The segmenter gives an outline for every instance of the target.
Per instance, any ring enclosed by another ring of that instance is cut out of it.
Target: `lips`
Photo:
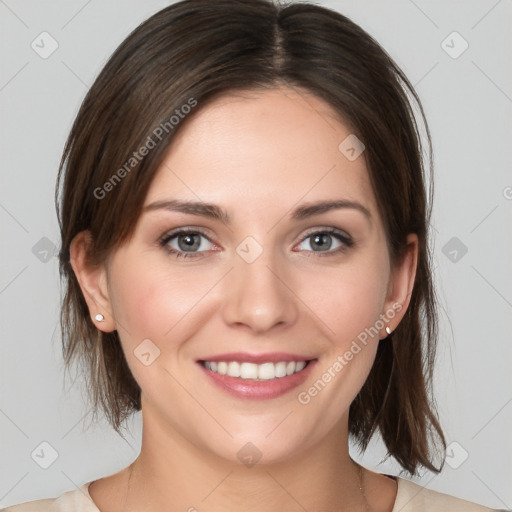
[[[209,380],[222,390],[238,398],[255,399],[268,399],[275,398],[284,394],[303,383],[306,379],[315,363],[316,359],[295,354],[283,353],[252,354],[242,353],[231,353],[214,356],[210,356],[198,361],[200,367]]]

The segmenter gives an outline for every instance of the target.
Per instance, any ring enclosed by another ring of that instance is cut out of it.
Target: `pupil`
[[[316,235],[314,238],[314,244],[315,244],[321,248],[330,248],[331,243],[328,241],[326,242],[325,238],[328,237],[330,238],[330,235],[326,234],[319,234],[321,235]]]
[[[188,235],[182,235],[179,240],[180,249],[191,249],[189,248],[197,249],[199,246],[199,242],[198,244],[197,239],[194,243],[194,237],[196,237],[196,235],[186,234]],[[180,241],[185,240],[186,245],[182,245]]]

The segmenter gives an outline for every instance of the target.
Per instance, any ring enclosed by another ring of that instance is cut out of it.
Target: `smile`
[[[301,355],[279,352],[261,354],[239,353],[235,353],[211,355],[196,361],[207,381],[222,391],[238,399],[263,400],[274,399],[287,394],[304,383],[318,362],[319,359]]]

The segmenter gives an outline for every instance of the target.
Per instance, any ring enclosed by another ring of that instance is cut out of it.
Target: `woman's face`
[[[107,330],[117,329],[132,373],[141,387],[145,428],[152,428],[228,460],[244,462],[246,456],[266,462],[285,460],[346,432],[349,406],[368,377],[380,338],[386,337],[385,325],[394,330],[405,312],[415,270],[415,253],[392,273],[382,222],[370,184],[364,156],[348,128],[336,120],[328,105],[316,97],[284,88],[219,99],[196,113],[179,131],[150,188],[133,237],[111,255],[98,282],[97,303],[103,301],[105,312],[92,305],[91,316],[102,311],[107,320],[97,327]],[[339,202],[340,207],[308,209],[315,204]],[[195,207],[173,209],[179,203],[194,203]],[[221,209],[229,220],[216,215]]]

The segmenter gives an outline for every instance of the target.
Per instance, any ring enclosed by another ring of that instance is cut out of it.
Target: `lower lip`
[[[302,371],[288,376],[267,380],[262,380],[244,379],[221,374],[211,371],[204,367],[201,363],[197,363],[206,375],[216,386],[235,397],[243,399],[265,400],[276,398],[283,395],[304,383],[311,371],[316,361],[312,359]]]

